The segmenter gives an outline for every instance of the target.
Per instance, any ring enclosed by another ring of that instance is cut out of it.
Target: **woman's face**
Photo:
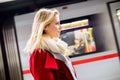
[[[54,20],[47,26],[46,26],[45,30],[46,34],[50,36],[52,38],[58,38],[60,35],[61,28],[60,24],[60,20],[58,15],[56,15]]]

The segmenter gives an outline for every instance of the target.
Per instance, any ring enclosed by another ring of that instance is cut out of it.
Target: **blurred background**
[[[33,80],[33,78],[29,70],[29,59],[30,55],[23,52],[23,48],[25,47],[27,41],[30,36],[32,25],[33,19],[36,12],[38,10],[41,8],[56,8],[60,13],[61,26],[63,27],[60,38],[66,42],[69,46],[69,50],[67,54],[65,55],[69,56],[75,69],[77,74],[78,80],[120,80],[120,1],[118,0],[15,0],[0,0],[0,80]]]

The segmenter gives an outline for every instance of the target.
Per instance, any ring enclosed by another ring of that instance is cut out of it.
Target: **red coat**
[[[56,59],[51,55],[53,54],[51,54],[47,51],[41,51],[41,52],[38,50],[34,50],[32,54],[31,55],[29,63],[30,61],[30,70],[34,78],[34,80],[74,80],[68,68],[64,63],[63,61]]]

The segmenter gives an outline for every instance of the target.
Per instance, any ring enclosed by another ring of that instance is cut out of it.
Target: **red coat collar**
[[[52,55],[53,54],[48,53],[50,52],[45,51],[46,57],[45,61],[46,59],[45,64],[45,66],[43,67],[48,68],[57,69],[58,71],[58,66],[56,60]]]

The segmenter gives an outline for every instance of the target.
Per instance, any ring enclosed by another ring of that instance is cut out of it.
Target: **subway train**
[[[52,8],[56,8],[60,13],[61,26],[63,27],[60,38],[67,43],[68,43],[69,48],[67,56],[69,56],[75,69],[78,80],[120,80],[120,57],[119,59],[120,53],[120,1],[110,0],[86,0],[86,1],[69,4],[59,5],[61,6],[50,7]],[[30,72],[29,67],[29,59],[30,55],[25,53],[24,52],[23,50],[27,41],[30,36],[32,25],[33,19],[35,14],[37,10],[35,10],[35,11],[22,14],[16,14],[12,17],[6,18],[4,23],[2,24],[3,28],[1,28],[1,36],[0,47],[0,80],[33,80],[33,78]]]

